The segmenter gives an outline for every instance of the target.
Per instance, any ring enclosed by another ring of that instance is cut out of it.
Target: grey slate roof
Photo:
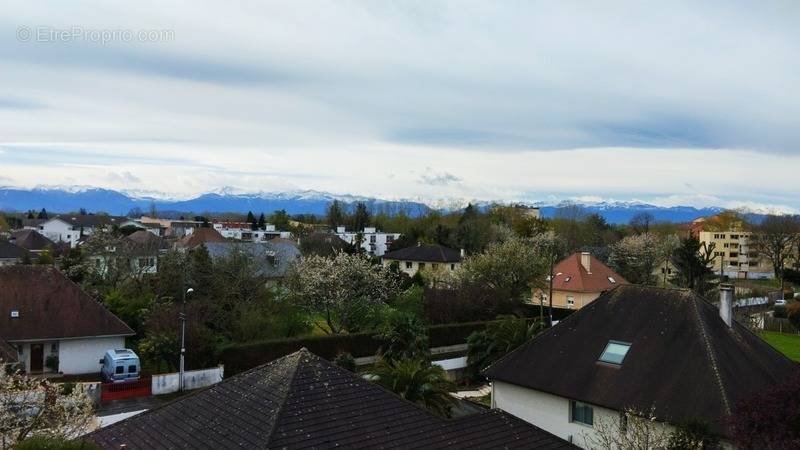
[[[3,240],[0,240],[0,259],[22,259],[27,252],[24,248]]]
[[[492,410],[458,419],[446,420],[437,417],[396,395],[303,349],[225,380],[211,387],[180,398],[172,402],[89,434],[84,438],[109,449],[117,449],[124,443],[129,450],[191,448],[195,449],[340,448],[460,448],[556,448],[576,448],[557,437],[498,410]]]
[[[798,369],[797,365],[737,322],[730,329],[719,316],[718,308],[689,291],[628,285],[623,285],[605,293],[558,324],[537,336],[485,370],[489,378],[617,410],[634,407],[645,412],[654,407],[657,418],[673,423],[682,423],[690,419],[705,419],[718,432],[725,434],[724,420],[739,399],[780,381]],[[615,366],[597,361],[611,339],[632,344],[621,365]]]
[[[456,250],[439,245],[422,244],[409,247],[386,253],[381,257],[384,259],[398,260],[449,263],[453,263],[460,262],[462,258],[459,250]]]
[[[14,240],[14,244],[31,251],[41,251],[49,247],[56,247],[55,243],[35,230],[25,229],[12,232],[12,237]]]
[[[105,215],[106,214],[75,214],[73,215],[59,215],[50,219],[50,220],[59,219],[75,227],[82,227],[91,228],[99,226],[118,225],[131,219],[125,217]]]
[[[269,241],[256,243],[250,242],[213,242],[205,244],[210,256],[214,259],[226,258],[238,251],[250,256],[253,260],[257,267],[257,274],[269,278],[279,278],[284,277],[291,264],[301,256],[299,249],[293,242],[283,239],[274,239]]]

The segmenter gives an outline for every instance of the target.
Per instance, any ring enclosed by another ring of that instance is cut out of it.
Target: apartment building
[[[754,279],[774,278],[774,272],[771,264],[768,259],[761,257],[752,244],[752,232],[733,229],[728,231],[700,230],[697,234],[699,241],[705,244],[705,248],[709,248],[714,258],[712,263],[714,271],[717,273],[721,272],[731,278]]]
[[[375,256],[383,256],[393,241],[400,238],[401,233],[388,233],[379,231],[374,227],[366,227],[361,231],[347,231],[343,225],[336,228],[336,235],[346,242],[352,245],[357,245],[360,240],[360,246],[369,254]]]

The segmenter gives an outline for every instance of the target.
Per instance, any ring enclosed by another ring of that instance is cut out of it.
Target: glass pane
[[[128,372],[131,373],[136,373],[137,371],[136,367],[135,365],[132,365],[128,366]]]
[[[115,369],[115,373],[118,374],[123,374],[124,372],[124,367],[122,366],[117,366]]]
[[[609,342],[606,348],[602,354],[600,358],[601,361],[607,362],[615,364],[621,364],[625,357],[630,347],[630,344],[625,344],[613,342]]]

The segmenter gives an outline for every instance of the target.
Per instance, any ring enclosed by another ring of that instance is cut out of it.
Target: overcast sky
[[[116,2],[93,2],[6,1],[0,23],[0,185],[31,187],[38,185],[86,185],[184,196],[231,186],[247,191],[309,189],[391,198],[515,200],[542,201],[575,198],[591,200],[642,200],[665,205],[761,206],[800,210],[800,2],[678,2],[390,1]]]

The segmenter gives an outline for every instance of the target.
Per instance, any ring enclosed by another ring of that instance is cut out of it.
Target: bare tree
[[[785,262],[792,254],[796,245],[800,239],[800,217],[796,216],[780,215],[768,215],[756,229],[753,238],[753,247],[759,252],[760,256],[767,258],[772,264],[776,277],[783,279],[783,270]]]
[[[649,412],[643,412],[630,408],[623,411],[619,417],[598,417],[594,422],[593,432],[584,432],[584,438],[588,448],[596,448],[626,450],[646,450],[666,448],[670,434],[664,424],[656,420],[653,407]]]
[[[655,217],[651,213],[645,212],[640,212],[635,215],[630,219],[629,224],[633,229],[636,234],[645,233],[649,232],[651,226],[655,221]]]

